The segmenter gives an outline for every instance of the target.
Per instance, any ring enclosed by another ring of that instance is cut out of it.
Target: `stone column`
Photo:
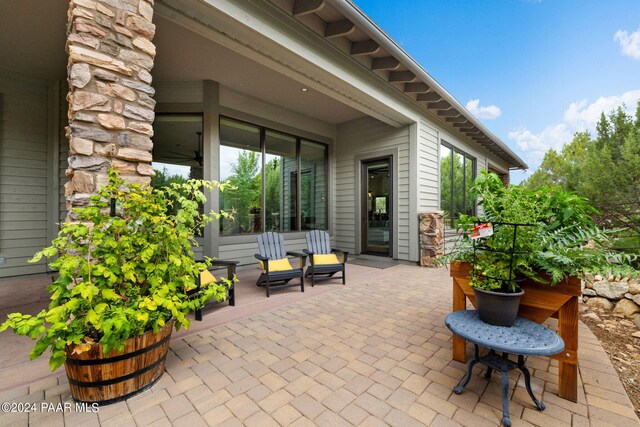
[[[420,265],[429,267],[433,266],[433,260],[440,256],[444,255],[444,218],[443,211],[438,211],[434,212],[419,213],[420,253]]]
[[[154,111],[155,104],[151,72],[156,51],[152,40],[155,33],[155,26],[152,22],[154,0],[70,0],[68,14],[68,36],[67,40],[69,92],[67,96],[69,125],[65,131],[70,141],[67,175],[69,181],[64,185],[68,212],[71,208],[85,205],[91,195],[107,182],[107,170],[112,165],[126,181],[134,183],[149,183],[154,173],[151,166]]]

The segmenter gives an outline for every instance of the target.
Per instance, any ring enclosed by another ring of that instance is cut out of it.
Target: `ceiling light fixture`
[[[303,92],[308,92],[309,89],[306,87],[302,87],[301,90]]]

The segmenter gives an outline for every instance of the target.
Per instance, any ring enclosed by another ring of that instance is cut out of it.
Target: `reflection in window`
[[[301,225],[303,230],[320,229],[327,229],[327,189],[326,160],[327,147],[325,145],[309,141],[303,140],[301,143],[301,167],[302,171],[301,178]]]
[[[475,214],[475,200],[469,192],[476,174],[475,160],[467,154],[454,149],[446,145],[442,144],[440,148],[440,182],[441,208],[444,212],[445,218],[449,219],[449,225],[453,226],[454,220],[458,218],[460,213],[471,215]]]
[[[219,195],[221,210],[235,211],[233,220],[222,218],[220,224],[221,235],[257,233],[263,230],[281,232],[315,229],[327,229],[327,145],[304,140],[297,137],[235,120],[223,118],[220,123],[221,146],[220,151],[220,182],[228,182],[237,189],[227,189]]]
[[[297,231],[296,211],[297,191],[297,175],[296,138],[269,130],[265,134],[265,148],[266,152],[265,163],[265,223],[267,231]]]
[[[202,178],[203,166],[202,116],[198,114],[157,114],[154,122],[153,153],[153,161],[152,166],[156,174],[152,181],[152,185],[158,189],[174,182],[180,183],[192,178]]]
[[[220,218],[220,231],[222,235],[246,233],[256,233],[262,231],[261,208],[262,174],[261,133],[259,128],[248,124],[222,119],[220,125],[220,181],[229,183],[233,188],[228,188],[220,194],[220,209],[227,212],[233,213],[233,218]]]

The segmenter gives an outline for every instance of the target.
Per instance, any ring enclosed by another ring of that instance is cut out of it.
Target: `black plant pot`
[[[494,325],[501,326],[513,326],[517,315],[521,298],[524,294],[524,290],[514,293],[506,293],[489,291],[473,288],[476,301],[476,305],[479,317],[483,322]]]

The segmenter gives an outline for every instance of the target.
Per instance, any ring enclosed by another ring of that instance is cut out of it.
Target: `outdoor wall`
[[[333,199],[334,221],[334,232],[337,248],[354,252],[359,246],[358,238],[359,220],[356,216],[360,197],[359,176],[360,170],[359,159],[373,158],[390,151],[397,153],[395,160],[398,166],[397,175],[398,179],[394,184],[394,190],[397,194],[398,205],[397,226],[394,230],[394,243],[398,259],[409,260],[409,221],[417,221],[417,212],[409,213],[409,158],[410,140],[409,127],[394,128],[369,116],[338,125],[334,160],[335,164],[335,195]]]
[[[48,114],[48,81],[29,78],[0,70],[0,257],[6,258],[4,264],[0,264],[0,277],[46,272],[45,262],[30,265],[26,262],[36,251],[44,247],[47,242],[48,209],[49,205],[47,195],[48,130],[47,126]]]
[[[70,141],[69,158],[69,167],[66,174],[69,180],[65,185],[67,208],[86,205],[90,196],[107,182],[107,171],[110,166],[117,170],[126,181],[134,183],[148,183],[154,173],[151,167],[152,123],[155,117],[151,71],[153,67],[156,50],[151,41],[155,33],[155,26],[152,22],[153,0],[71,0],[69,4],[69,31],[67,39],[69,92],[68,97],[69,102],[67,135]]]
[[[439,151],[441,142],[445,142],[470,155],[476,159],[476,172],[487,169],[491,164],[492,168],[508,172],[508,166],[500,159],[485,150],[477,144],[468,142],[458,136],[452,131],[438,124],[434,124],[431,120],[425,117],[421,117],[419,122],[417,140],[418,150],[418,212],[432,212],[440,209]],[[445,246],[445,253],[450,250],[454,241],[457,237],[455,230],[450,225],[448,221],[444,221],[445,230],[444,234]]]
[[[431,212],[439,209],[439,185],[438,162],[438,147],[439,143],[438,130],[422,116],[419,121],[418,132],[418,169],[417,173],[418,181],[418,212]]]
[[[335,127],[318,120],[298,113],[225,87],[220,87],[219,100],[208,100],[219,105],[218,112],[223,115],[325,143],[329,143],[330,150],[334,149],[332,142],[335,135]],[[157,112],[202,112],[205,101],[204,85],[202,81],[164,81],[153,83],[156,90]],[[254,255],[257,251],[256,235],[244,235],[219,237],[215,228],[214,237],[218,258],[237,260],[242,265],[258,265]],[[284,233],[288,250],[301,250],[307,247],[303,232]],[[219,141],[215,140],[211,148],[215,159],[219,151]],[[212,174],[217,179],[217,171],[213,169]]]

